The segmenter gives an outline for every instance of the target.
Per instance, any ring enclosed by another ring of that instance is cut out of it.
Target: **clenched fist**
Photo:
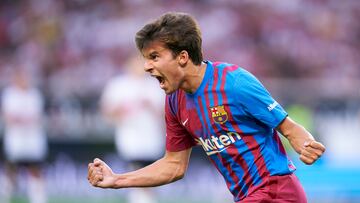
[[[321,143],[314,140],[310,141],[306,141],[304,144],[304,146],[300,153],[300,160],[309,165],[314,163],[315,161],[321,157],[321,156],[325,151],[325,147]]]
[[[88,180],[93,186],[103,188],[114,188],[116,179],[116,176],[108,165],[100,159],[96,158],[93,162],[88,164]]]

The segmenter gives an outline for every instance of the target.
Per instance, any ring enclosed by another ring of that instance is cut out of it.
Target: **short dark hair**
[[[150,42],[157,41],[164,43],[166,47],[172,51],[174,57],[176,57],[180,52],[184,50],[188,52],[190,58],[195,65],[200,65],[203,60],[202,51],[202,43],[201,32],[199,27],[195,19],[190,15],[185,13],[177,12],[168,12],[151,22],[147,24],[140,30],[136,33],[135,40],[137,48],[141,51],[147,46]]]

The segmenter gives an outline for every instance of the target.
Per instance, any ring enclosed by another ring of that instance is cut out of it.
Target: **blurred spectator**
[[[43,124],[42,119],[44,102],[41,94],[32,84],[25,70],[17,69],[14,73],[11,84],[4,89],[2,96],[2,104],[1,109],[5,122],[4,149],[6,160],[6,178],[4,186],[5,190],[1,196],[5,197],[2,202],[9,202],[12,195],[15,194],[18,173],[21,169],[25,169],[27,180],[27,193],[31,203],[46,203],[46,196],[44,184],[42,177],[41,166],[46,157],[47,151],[47,143],[45,134],[43,130]]]
[[[221,59],[231,61],[250,70],[261,78],[312,78],[328,80],[344,80],[351,84],[360,78],[360,61],[358,60],[360,53],[360,27],[358,21],[360,10],[359,1],[351,0],[343,2],[334,0],[326,1],[311,0],[307,1],[272,2],[260,0],[248,1],[192,1],[188,0],[176,1],[151,1],[135,0],[83,1],[26,0],[22,1],[0,1],[0,87],[6,77],[8,58],[14,56],[28,65],[35,74],[50,100],[55,102],[66,99],[90,98],[98,95],[106,81],[111,77],[117,67],[121,67],[128,56],[128,47],[134,47],[133,36],[145,20],[169,10],[185,11],[193,14],[198,19],[204,33],[205,58]],[[346,95],[350,97],[356,87],[349,85]],[[337,96],[343,93],[336,89],[330,93]],[[133,15],[136,11],[143,15]],[[320,90],[321,95],[328,92]]]
[[[125,73],[114,78],[109,81],[104,90],[101,101],[101,108],[104,115],[116,126],[115,139],[115,143],[117,151],[120,157],[130,165],[129,170],[133,170],[150,164],[163,155],[163,135],[164,135],[162,123],[163,119],[162,112],[164,99],[162,93],[157,87],[157,83],[152,79],[148,77],[144,77],[143,65],[139,57],[131,57],[125,68]],[[154,195],[150,193],[150,189],[133,189],[129,191],[128,203],[149,203],[156,202]]]
[[[147,19],[169,10],[185,11],[194,14],[198,19],[204,31],[205,50],[210,50],[204,53],[205,58],[221,58],[242,65],[261,77],[273,77],[360,78],[359,63],[357,59],[360,53],[360,27],[357,21],[360,11],[359,1],[353,0],[342,2],[333,0],[327,1],[293,1],[284,3],[280,1],[270,2],[261,0],[249,1],[191,1],[187,0],[166,2],[155,4],[150,1],[118,1],[114,0],[106,1],[82,1],[26,0],[24,1],[1,1],[0,6],[0,60],[12,54],[35,68],[44,81],[59,77],[60,79],[53,81],[49,81],[52,85],[70,93],[77,92],[81,89],[89,94],[94,90],[98,91],[100,86],[109,78],[109,74],[113,68],[111,64],[121,64],[127,56],[128,46],[133,47],[133,37],[138,27]],[[84,80],[78,80],[77,74],[87,75],[94,83],[89,83]],[[104,72],[99,72],[97,61],[102,61],[111,65],[103,66]],[[94,61],[92,71],[84,71],[85,67],[89,67],[90,61]],[[65,88],[72,84],[77,84],[78,89]],[[143,15],[133,15],[135,11]]]

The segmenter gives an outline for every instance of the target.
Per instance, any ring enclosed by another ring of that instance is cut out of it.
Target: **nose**
[[[153,68],[153,66],[149,60],[146,60],[144,64],[144,71],[147,72],[151,73]]]

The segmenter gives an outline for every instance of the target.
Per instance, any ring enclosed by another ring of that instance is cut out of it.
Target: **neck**
[[[205,74],[206,66],[208,66],[204,63],[199,64],[201,65],[195,65],[188,67],[188,71],[187,71],[185,79],[182,85],[181,84],[181,89],[188,93],[193,93],[198,89],[202,82]]]

